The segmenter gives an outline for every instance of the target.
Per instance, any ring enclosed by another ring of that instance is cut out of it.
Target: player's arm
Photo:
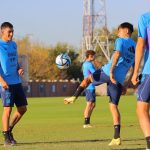
[[[17,69],[20,76],[22,76],[24,73],[24,69],[20,67],[19,63],[17,63]]]
[[[0,63],[0,82],[2,86],[4,89],[8,89],[9,87],[7,83],[3,78],[1,75],[1,69],[2,71],[1,65]]]
[[[0,74],[0,82],[2,86],[4,89],[8,89],[9,87],[7,83]]]
[[[134,72],[131,80],[134,86],[135,85],[139,82],[138,76],[139,70],[143,56],[144,55],[145,41],[143,38],[139,37],[137,43],[135,57],[135,63]]]
[[[113,55],[111,68],[110,69],[110,79],[112,83],[116,84],[117,82],[115,78],[114,79],[114,74],[113,73],[116,66],[119,58],[121,54],[120,51],[115,51]]]
[[[134,67],[133,65],[130,69],[130,73],[127,80],[125,82],[122,88],[122,95],[125,95],[129,86],[130,84],[131,86],[131,80],[133,75]],[[133,86],[133,88],[134,88],[134,87]]]

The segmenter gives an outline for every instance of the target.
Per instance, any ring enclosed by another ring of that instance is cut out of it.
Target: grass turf
[[[0,136],[0,150],[6,149],[9,150],[35,150],[33,149],[40,150],[89,150],[145,150],[145,144],[144,137],[140,129],[136,115],[135,111],[136,107],[136,100],[134,96],[125,96],[121,98],[119,106],[122,118],[122,126],[121,130],[122,146],[108,147],[108,144],[113,136],[113,128],[111,115],[109,111],[108,102],[108,97],[97,97],[96,107],[92,115],[91,119],[91,123],[94,127],[90,129],[82,129],[83,121],[83,113],[85,105],[85,98],[81,97],[77,100],[75,104],[65,105],[63,103],[63,97],[39,98],[28,98],[28,111],[19,123],[14,129],[14,135],[18,142],[17,146],[13,146],[3,147],[3,138],[4,137]],[[0,110],[0,115],[2,115],[2,107]],[[1,124],[0,128],[2,128]]]

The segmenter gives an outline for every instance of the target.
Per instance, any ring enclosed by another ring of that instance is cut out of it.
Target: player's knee
[[[19,109],[18,107],[18,111],[20,115],[22,115],[27,111],[27,107],[20,107]]]
[[[92,107],[93,109],[97,106],[96,105],[95,103],[92,103]]]
[[[118,106],[112,103],[110,103],[110,109],[111,111],[115,111],[118,110]]]
[[[12,108],[10,107],[4,107],[4,114],[9,116],[11,114],[12,110]]]
[[[96,103],[90,102],[89,105],[91,109],[94,109],[96,105],[94,104]]]

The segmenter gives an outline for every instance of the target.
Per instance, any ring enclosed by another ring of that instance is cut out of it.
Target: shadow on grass
[[[114,150],[145,150],[145,148],[124,148],[122,149],[111,149]]]
[[[110,142],[111,139],[95,139],[91,140],[73,140],[59,141],[51,141],[53,142],[49,141],[43,141],[31,142],[19,143],[15,146],[19,147],[18,146],[28,145],[43,144],[56,144],[69,143],[67,144],[72,143],[79,143],[94,142],[92,143],[97,142]],[[114,148],[116,147],[112,147],[112,150],[140,150],[145,150],[145,148],[130,148],[132,149],[128,148],[119,148],[117,145],[116,149]],[[122,141],[126,142],[124,141],[134,142],[143,140],[144,142],[144,139],[125,139],[123,140],[121,141],[124,142]],[[140,144],[135,143],[136,147],[138,145],[142,145]],[[2,145],[4,144],[0,144],[1,145]]]

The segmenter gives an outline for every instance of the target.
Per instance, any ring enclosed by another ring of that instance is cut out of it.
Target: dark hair
[[[11,23],[7,22],[3,22],[1,25],[1,30],[8,27],[9,28],[13,28],[13,25]]]
[[[125,23],[120,24],[118,28],[118,29],[121,28],[128,28],[132,34],[133,30],[134,31],[133,25],[127,22],[123,22]]]
[[[89,56],[90,55],[95,55],[96,54],[95,51],[91,50],[87,50],[85,54],[87,59]]]

